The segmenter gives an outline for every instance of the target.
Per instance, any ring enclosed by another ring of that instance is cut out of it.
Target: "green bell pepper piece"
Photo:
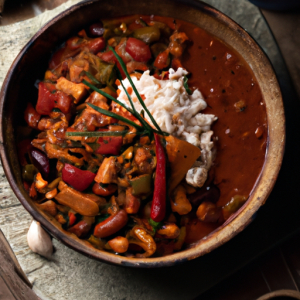
[[[129,181],[132,188],[132,194],[135,196],[144,195],[142,194],[147,194],[151,193],[152,189],[152,176],[149,174],[144,174],[132,179]]]
[[[38,172],[38,171],[33,164],[27,164],[24,168],[23,166],[22,173],[22,177],[25,181],[32,182],[33,182],[34,178],[34,177]]]

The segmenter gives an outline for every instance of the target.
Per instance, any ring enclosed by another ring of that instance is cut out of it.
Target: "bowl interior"
[[[88,256],[111,263],[137,267],[151,267],[166,266],[194,258],[209,252],[224,243],[246,227],[251,221],[252,216],[266,200],[274,185],[281,165],[285,140],[284,113],[281,95],[278,83],[270,62],[255,41],[238,25],[229,18],[207,4],[194,0],[152,0],[148,1],[142,0],[105,0],[101,1],[88,1],[77,5],[64,12],[48,23],[34,36],[17,57],[8,73],[2,88],[0,112],[2,116],[0,135],[2,161],[8,179],[16,195],[24,206],[36,220],[40,221],[47,230],[55,237],[70,247]],[[62,231],[57,223],[35,207],[23,187],[20,168],[17,155],[15,139],[15,129],[22,120],[24,111],[29,98],[34,102],[37,98],[37,90],[34,86],[36,80],[43,78],[50,56],[60,44],[83,28],[102,18],[116,17],[133,14],[159,15],[187,21],[194,24],[220,39],[236,50],[250,66],[259,84],[266,106],[269,130],[269,142],[264,167],[248,201],[241,210],[222,226],[189,249],[164,257],[143,259],[127,258],[96,250],[83,241]]]

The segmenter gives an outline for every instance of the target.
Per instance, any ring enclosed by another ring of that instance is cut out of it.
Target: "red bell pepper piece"
[[[73,101],[71,97],[65,93],[61,91],[57,91],[54,84],[41,82],[39,84],[39,90],[38,99],[36,107],[37,114],[38,113],[42,115],[48,115],[52,112],[53,108],[59,108],[63,113],[67,114],[70,110],[72,102]]]
[[[38,99],[36,106],[36,110],[39,114],[44,115],[49,115],[52,111],[55,105],[56,97],[50,90],[44,82],[40,82],[39,84],[39,88]]]
[[[95,151],[97,154],[108,155],[108,154],[113,155],[118,155],[123,144],[123,137],[121,136],[114,136],[110,137],[99,137],[98,141],[96,142],[100,144],[99,148]],[[106,130],[100,129],[99,131],[108,131]]]
[[[56,93],[54,94],[56,97],[55,103],[54,107],[60,109],[62,113],[67,114],[70,112],[72,103],[73,101],[72,97],[61,91],[56,91]]]
[[[69,226],[72,226],[76,221],[76,217],[74,213],[70,212],[68,213],[69,221]]]
[[[156,169],[156,173],[154,187],[153,202],[152,200],[151,211],[150,216],[153,221],[158,222],[162,221],[164,219],[166,212],[166,198],[167,194],[166,187],[166,156],[164,148],[160,140],[159,135],[155,134],[156,153],[157,165]]]
[[[93,182],[96,175],[96,174],[93,173],[89,171],[85,171],[66,163],[63,168],[62,171],[62,177],[63,181],[70,185],[75,189],[80,192],[85,190]]]

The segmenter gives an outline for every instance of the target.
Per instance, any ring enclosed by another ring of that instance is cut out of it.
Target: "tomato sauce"
[[[200,90],[208,103],[208,107],[205,112],[214,114],[219,118],[213,127],[214,134],[218,139],[214,173],[215,177],[214,182],[220,188],[221,194],[218,204],[223,207],[235,194],[249,195],[261,171],[265,158],[267,134],[267,120],[265,107],[260,89],[252,72],[244,60],[237,52],[204,31],[189,24],[184,24],[182,28],[194,43],[187,51],[189,54],[183,62],[184,66],[193,74],[189,80],[190,84]],[[260,127],[263,131],[262,135],[258,138],[255,132]],[[242,100],[242,106],[234,105]]]
[[[261,172],[265,158],[268,132],[266,111],[261,92],[253,72],[243,58],[232,48],[203,30],[188,22],[176,20],[176,25],[179,30],[186,33],[191,42],[185,51],[182,62],[183,66],[192,74],[189,80],[189,86],[200,90],[208,105],[204,113],[217,115],[218,119],[212,127],[214,134],[217,153],[214,165],[210,171],[210,175],[220,190],[220,197],[216,205],[221,207],[228,203],[234,195],[249,196]],[[186,243],[189,244],[198,241],[216,228],[215,224],[211,226],[196,219],[187,224],[187,234]],[[154,20],[163,22],[174,28],[174,20],[170,18],[154,16]]]

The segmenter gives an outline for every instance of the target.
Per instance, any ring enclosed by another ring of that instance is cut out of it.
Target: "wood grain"
[[[29,299],[34,300],[39,299],[31,289],[32,286],[20,266],[14,254],[0,229],[0,299],[10,299],[27,300]]]

